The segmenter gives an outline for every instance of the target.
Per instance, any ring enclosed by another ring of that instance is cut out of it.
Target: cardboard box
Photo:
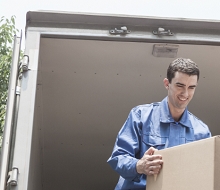
[[[146,190],[220,190],[220,136],[216,136],[209,138],[178,146],[157,151],[155,154],[161,154],[164,162],[164,163],[160,173],[157,177],[156,181],[154,180],[154,176],[148,176]]]

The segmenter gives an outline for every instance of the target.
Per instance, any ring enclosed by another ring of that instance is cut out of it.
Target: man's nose
[[[183,90],[182,94],[187,97],[188,97],[188,95],[189,93],[187,88],[183,89]]]

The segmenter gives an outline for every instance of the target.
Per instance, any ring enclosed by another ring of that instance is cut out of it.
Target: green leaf
[[[10,20],[2,16],[0,19],[0,146],[1,148],[1,144],[2,134],[4,130],[4,125],[6,109],[7,97],[9,80],[11,63],[12,61],[12,48],[14,35],[16,35],[16,31],[18,31],[15,26],[15,16],[11,16]]]

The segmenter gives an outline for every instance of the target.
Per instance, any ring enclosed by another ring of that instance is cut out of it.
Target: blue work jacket
[[[191,113],[186,108],[179,122],[175,122],[170,113],[168,106],[167,97],[160,102],[138,106],[132,109],[126,121],[120,131],[119,131],[111,157],[107,161],[110,165],[120,176],[118,183],[115,188],[115,190],[146,190],[146,175],[142,174],[138,174],[136,170],[136,163],[144,154],[151,146],[159,150],[170,147],[206,138],[211,137],[211,134],[207,125],[205,124]]]

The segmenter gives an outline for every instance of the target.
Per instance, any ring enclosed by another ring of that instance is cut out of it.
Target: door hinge
[[[21,87],[20,86],[16,86],[16,95],[20,95],[21,89]]]
[[[24,71],[28,71],[29,67],[28,69],[29,63],[29,56],[28,55],[24,55],[22,62],[22,70]]]
[[[9,178],[7,182],[7,187],[8,185],[15,186],[16,186],[18,181],[18,177],[19,171],[17,167],[13,167],[11,171],[8,172],[8,176]]]
[[[126,26],[122,26],[121,29],[118,29],[116,28],[109,31],[110,34],[115,34],[113,35],[119,34],[123,35],[131,33],[131,31],[127,29],[127,27]]]

